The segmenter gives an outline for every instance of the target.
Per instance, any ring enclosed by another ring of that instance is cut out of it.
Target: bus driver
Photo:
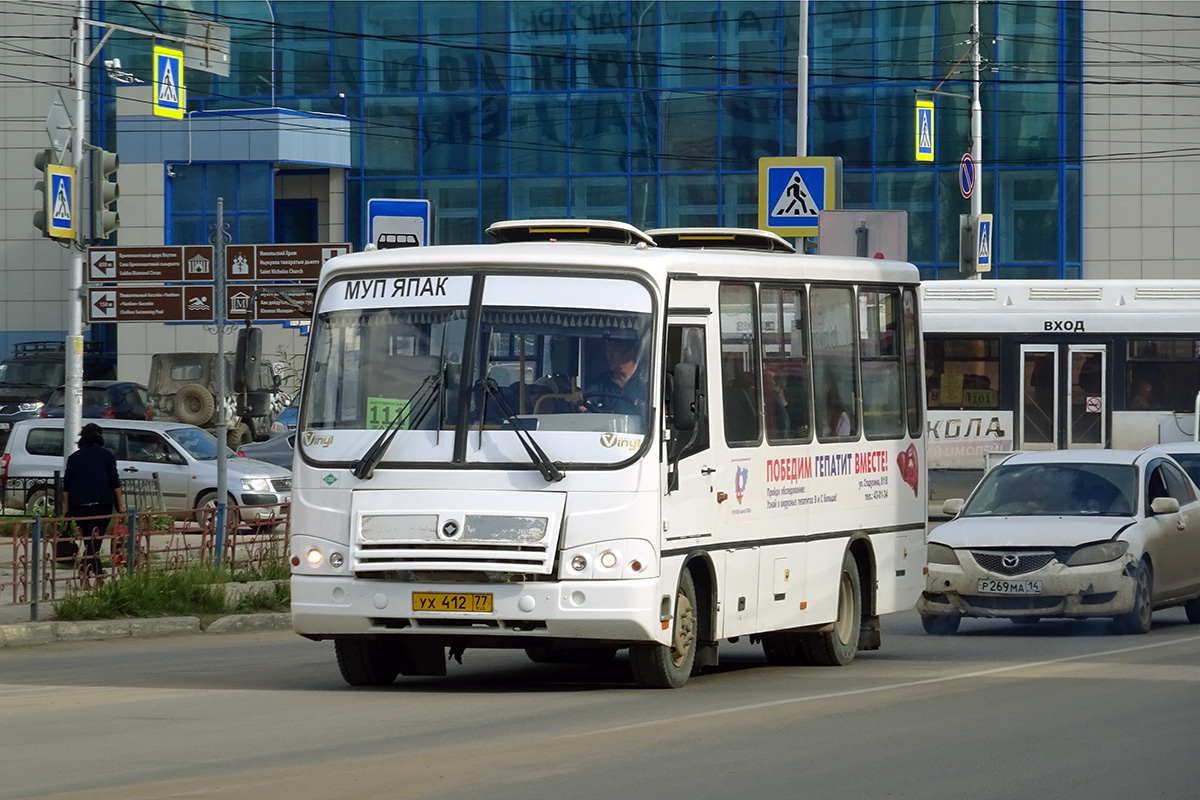
[[[642,413],[648,396],[648,385],[637,364],[637,343],[633,340],[609,338],[605,340],[605,358],[609,374],[587,385],[583,391],[576,390],[571,399],[577,410],[582,412],[593,411],[620,413]]]

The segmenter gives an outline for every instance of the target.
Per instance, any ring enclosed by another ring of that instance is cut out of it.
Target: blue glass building
[[[203,0],[160,7],[155,20],[167,34],[184,35],[190,11],[230,26],[232,67],[228,77],[191,69],[186,76],[189,125],[223,119],[221,136],[247,136],[244,157],[174,160],[164,191],[164,243],[203,243],[217,196],[223,197],[235,242],[316,241],[319,203],[343,203],[344,235],[358,248],[364,243],[367,201],[372,198],[424,198],[433,202],[435,243],[483,242],[486,225],[499,219],[534,217],[614,218],[645,228],[693,225],[758,226],[758,158],[796,155],[799,3],[792,0],[551,2],[547,0],[499,2],[255,2]],[[970,210],[958,187],[958,161],[969,149],[971,4],[967,3],[817,2],[809,8],[808,155],[842,157],[844,208],[904,209],[908,214],[909,256],[927,278],[958,277],[958,215]],[[996,217],[995,277],[1079,277],[1081,270],[1081,7],[1078,3],[1046,1],[982,4],[982,210]],[[330,119],[343,124],[349,153],[343,166],[287,156],[282,130]],[[110,142],[138,136],[117,120],[117,85],[97,69],[92,116],[96,136]],[[937,87],[936,161],[914,160],[914,105]],[[152,74],[146,37],[117,32],[103,50],[136,76]],[[344,193],[280,196],[275,175],[322,180],[332,168]],[[99,20],[144,28],[147,21],[129,3],[96,3]],[[278,109],[262,129],[239,124],[266,109]],[[256,136],[274,139],[255,158]]]

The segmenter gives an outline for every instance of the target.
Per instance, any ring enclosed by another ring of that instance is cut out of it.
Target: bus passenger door
[[[1056,345],[1021,345],[1021,382],[1018,413],[1018,438],[1016,450],[1059,450],[1059,434],[1058,349]]]
[[[1090,449],[1105,448],[1108,439],[1106,425],[1108,411],[1106,377],[1107,372],[1106,357],[1107,348],[1103,344],[1068,345],[1070,371],[1067,377],[1067,449]]]
[[[695,429],[691,431],[670,430],[670,440],[665,445],[663,460],[663,550],[711,546],[716,510],[714,479],[716,468],[710,443],[708,356],[706,350],[711,339],[706,330],[706,321],[702,319],[688,321],[673,317],[669,323],[665,363],[667,370],[680,363],[699,366],[699,392]]]

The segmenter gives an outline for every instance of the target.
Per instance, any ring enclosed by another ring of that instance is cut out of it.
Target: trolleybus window
[[[1129,339],[1126,367],[1126,406],[1127,410],[1193,411],[1197,388],[1200,383],[1200,341],[1193,339],[1140,339]]]
[[[977,409],[994,409],[999,407],[1000,363],[1000,339],[988,337],[955,337],[927,336],[926,355],[928,405],[930,409],[962,410]]]

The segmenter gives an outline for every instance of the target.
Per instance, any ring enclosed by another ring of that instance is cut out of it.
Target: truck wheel
[[[227,443],[230,448],[237,449],[241,444],[249,443],[252,439],[250,428],[246,423],[242,422],[235,427],[230,429],[227,434]]]
[[[204,385],[194,383],[184,385],[175,394],[175,416],[183,423],[202,426],[208,423],[212,418],[216,408],[215,397]]]

